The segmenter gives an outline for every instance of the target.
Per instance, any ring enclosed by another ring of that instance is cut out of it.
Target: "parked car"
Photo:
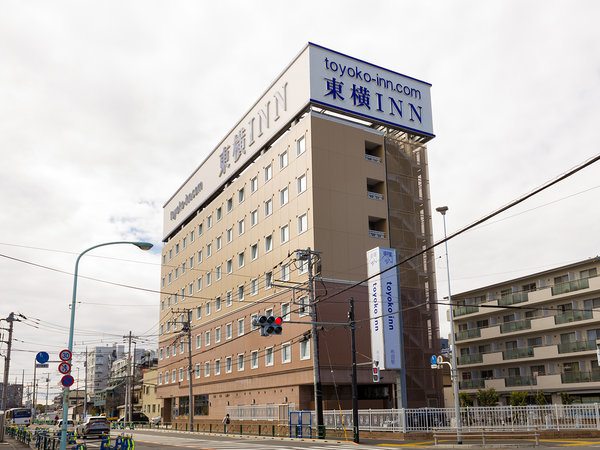
[[[75,430],[77,437],[87,438],[92,435],[95,435],[99,437],[104,434],[110,434],[110,424],[105,416],[89,416],[83,423],[77,426]]]
[[[149,423],[149,418],[144,414],[140,412],[134,411],[132,413],[131,422],[134,423]],[[118,419],[118,423],[123,423],[125,419],[126,418],[122,417]]]
[[[49,433],[55,436],[60,436],[60,435],[62,428],[62,419],[61,419],[56,422],[56,424],[49,427]],[[71,431],[75,431],[75,425],[73,421],[74,420],[68,420],[67,423],[67,432]]]
[[[150,419],[151,423],[156,425],[161,423],[162,417],[160,416],[155,416],[157,417],[153,417]]]

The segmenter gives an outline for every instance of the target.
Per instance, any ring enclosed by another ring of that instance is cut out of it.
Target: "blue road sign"
[[[36,361],[41,364],[44,364],[49,361],[49,354],[46,352],[42,352],[44,351],[37,353],[36,357]]]
[[[430,359],[431,364],[437,364],[437,357],[436,355],[432,355]]]

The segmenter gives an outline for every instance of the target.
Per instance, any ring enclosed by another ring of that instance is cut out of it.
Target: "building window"
[[[183,264],[182,262],[182,274],[185,274],[187,269],[187,265],[185,261]]]
[[[198,278],[197,281],[197,291],[201,291],[202,289],[202,280],[203,280],[202,278]]]
[[[196,335],[196,349],[201,348],[201,339],[202,335],[201,334],[197,334],[199,335]]]
[[[161,301],[161,312],[163,312],[165,307],[165,302],[163,301],[165,300]]]
[[[179,243],[177,243],[175,247],[175,254],[177,255],[179,252]]]
[[[198,236],[201,236],[203,233],[203,225],[202,223],[198,225]]]
[[[288,154],[287,150],[286,150],[279,155],[279,158],[280,170],[288,166]]]
[[[244,201],[245,197],[245,193],[244,188],[241,188],[238,192],[238,203],[242,203]]]
[[[163,276],[161,283],[162,288],[164,288],[166,284],[165,276],[164,278]]]
[[[164,378],[164,384],[168,384],[169,382],[169,373],[167,370],[164,375],[165,375]]]
[[[231,339],[232,337],[232,324],[231,322],[226,324],[226,340]]]
[[[290,268],[289,264],[284,264],[281,269],[281,280],[284,281],[289,281],[290,277]]]
[[[229,243],[232,241],[233,235],[233,230],[234,229],[230,228],[226,230],[226,242]]]
[[[231,198],[229,198],[226,203],[227,213],[231,212],[233,205],[233,199]]]
[[[285,343],[283,344],[282,345],[281,351],[282,359],[282,363],[287,363],[291,362],[291,344],[289,343]]]
[[[220,359],[216,359],[218,360],[215,360],[215,367],[214,371],[215,375],[220,375]]]
[[[201,374],[201,368],[200,364],[196,364],[195,367],[195,378],[200,378]]]
[[[273,366],[273,347],[270,347],[265,349],[265,366]]]
[[[202,250],[199,250],[197,254],[197,257],[198,263],[201,263],[203,259],[203,254]]]
[[[183,368],[179,368],[179,380],[180,382],[184,380],[184,372]]]
[[[272,214],[273,209],[272,206],[272,199],[269,199],[265,201],[264,206],[264,213],[265,217],[266,217]]]
[[[245,229],[245,220],[243,219],[238,222],[238,235],[242,235],[244,233]]]
[[[251,369],[255,369],[258,368],[258,352],[259,351],[255,350],[251,352]]]
[[[251,282],[251,295],[255,295],[258,294],[258,280],[256,279],[252,279]]]
[[[205,307],[205,311],[207,316],[211,314],[211,302],[209,301],[207,301]]]
[[[244,369],[244,354],[238,354],[237,365],[237,370],[239,371],[243,371]]]
[[[297,260],[298,268],[298,274],[301,275],[308,272],[308,262],[305,260]]]
[[[193,283],[190,283],[188,287],[188,295],[191,296],[193,295]]]
[[[166,265],[166,254],[164,255],[162,255],[162,265]]]
[[[232,291],[228,291],[226,294],[226,306],[228,307],[232,306]]]
[[[273,273],[271,272],[267,272],[265,275],[265,289],[269,289],[272,288],[273,278]]]
[[[209,215],[207,218],[207,227],[209,230],[212,226],[212,215]]]
[[[242,252],[238,254],[238,268],[240,268],[244,266],[245,262],[245,256],[244,252]]]
[[[209,243],[206,248],[207,258],[211,256],[212,254],[212,245],[213,244]]]
[[[187,237],[183,237],[182,242],[182,248],[185,249],[187,245]]]
[[[171,284],[172,280],[172,275],[170,272],[168,275],[168,284]]]
[[[306,149],[305,136],[301,136],[296,142],[297,146],[297,155],[301,155],[305,150]]]
[[[288,203],[289,199],[288,188],[286,187],[280,191],[280,205],[282,206]]]
[[[245,319],[241,318],[243,319],[238,319],[238,328],[237,332],[238,336],[242,336],[244,334],[245,330]]]
[[[304,233],[307,229],[308,226],[307,221],[307,214],[305,213],[298,217],[298,234]]]
[[[216,239],[216,250],[219,251],[222,247],[222,236],[218,236]]]
[[[212,279],[212,273],[210,272],[209,271],[206,275],[206,285],[207,287],[211,285]]]
[[[217,222],[221,220],[222,216],[222,208],[220,207],[218,207],[216,211],[216,218]]]
[[[298,303],[299,301],[300,306],[299,307],[299,313],[300,317],[305,316],[309,314],[309,299],[307,295],[300,297]]]
[[[258,210],[256,209],[250,213],[251,223],[251,227],[255,226],[258,222]]]
[[[176,382],[176,371],[174,368],[171,372],[171,378],[172,382]]]
[[[204,375],[205,377],[209,377],[210,375],[210,362],[205,362],[204,367]]]
[[[177,280],[179,275],[179,268],[175,268],[174,276],[175,280]]]
[[[219,281],[221,279],[222,271],[222,266],[220,265],[216,267],[215,271],[216,281]]]
[[[220,312],[222,304],[221,303],[221,298],[219,295],[215,300],[215,310]]]
[[[211,337],[211,333],[210,331],[206,331],[204,335],[205,335],[205,346],[209,346],[210,345]]]
[[[226,358],[226,373],[231,373],[232,371],[232,358],[233,357],[229,356],[227,357]]]
[[[243,285],[238,287],[238,299],[239,301],[243,301],[244,299],[244,287]]]
[[[306,181],[306,174],[304,174],[297,178],[297,188],[298,194],[300,194],[305,191],[307,186]]]
[[[289,226],[287,225],[285,225],[280,228],[281,243],[284,243],[288,241],[289,239]]]
[[[289,321],[291,317],[290,303],[285,303],[281,305],[281,316],[284,321]]]
[[[163,377],[162,373],[159,373],[158,376],[158,384],[161,385],[163,384]]]
[[[272,165],[270,164],[264,168],[264,176],[265,182],[269,181],[272,177]]]
[[[258,177],[254,176],[250,181],[250,185],[251,191],[252,193],[256,191],[258,187]]]
[[[163,358],[163,348],[160,348],[159,351],[159,360],[162,360]]]
[[[219,343],[221,340],[221,327],[216,327],[215,330],[215,343]]]
[[[265,237],[265,251],[266,253],[271,251],[272,249],[272,235],[269,235]]]
[[[191,270],[194,266],[194,256],[191,256],[189,259],[189,264]]]
[[[229,259],[226,263],[226,268],[227,274],[231,274],[232,272],[232,259]]]
[[[253,244],[251,247],[251,260],[253,261],[257,259],[258,255],[258,244]]]
[[[310,359],[310,340],[308,339],[300,342],[300,358],[301,360],[305,360]]]
[[[596,268],[593,268],[589,269],[580,271],[580,279],[583,279],[595,277],[597,276],[597,270]]]

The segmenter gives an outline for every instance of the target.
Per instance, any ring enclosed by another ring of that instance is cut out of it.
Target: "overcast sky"
[[[82,259],[78,292],[76,350],[122,341],[130,330],[139,337],[138,348],[156,340],[162,228],[162,206],[304,46],[309,41],[431,83],[435,139],[428,144],[432,208],[447,204],[448,235],[598,154],[600,137],[600,4],[596,1],[301,1],[201,1],[3,2],[0,18],[0,287],[0,318],[14,311],[28,318],[15,324],[10,380],[31,382],[35,353],[44,350],[54,359],[67,342],[74,265],[78,253],[98,243],[126,240],[149,240],[156,245],[149,253],[127,245],[109,246]],[[599,255],[600,166],[599,162],[475,230],[449,241],[452,293],[458,292]],[[438,246],[436,262],[439,299],[448,295],[445,252]],[[50,396],[57,394],[59,378],[55,363],[50,366]],[[437,213],[434,219],[435,240],[443,238],[442,218]],[[135,289],[89,280],[83,276],[139,288]],[[442,322],[442,336],[448,335],[448,325]]]

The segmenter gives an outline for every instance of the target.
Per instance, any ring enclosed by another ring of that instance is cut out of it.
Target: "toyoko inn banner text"
[[[401,339],[402,327],[400,307],[400,293],[397,268],[395,267],[383,273],[379,273],[397,264],[396,250],[378,247],[368,251],[367,256],[369,283],[369,301],[372,359],[378,362],[379,369],[401,369],[402,356]]]
[[[433,137],[430,91],[430,84],[331,50],[314,44],[308,44],[224,138],[211,152],[163,207],[163,235],[165,240],[208,199],[234,176],[267,145],[288,128],[293,119],[311,104],[409,131],[428,137]],[[199,153],[205,153],[205,149],[200,148]]]

